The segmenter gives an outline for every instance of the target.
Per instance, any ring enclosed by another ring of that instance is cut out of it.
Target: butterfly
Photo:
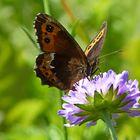
[[[63,26],[57,21],[50,16],[44,13],[41,13],[36,16],[34,23],[34,26],[37,37],[37,40],[42,53],[36,58],[36,66],[35,70],[36,74],[41,80],[42,84],[45,85],[53,86],[65,91],[69,91],[73,86],[73,84],[86,77],[92,76],[96,70],[99,62],[99,58],[98,58],[103,45],[104,40],[106,35],[107,27],[107,23],[105,22],[103,23],[99,32],[93,39],[87,47],[86,46],[85,52],[81,49],[79,45]]]

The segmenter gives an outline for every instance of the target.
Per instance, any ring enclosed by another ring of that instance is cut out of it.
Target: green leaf
[[[38,50],[38,48],[37,43],[36,42],[33,38],[29,32],[25,27],[21,27],[22,29],[28,37],[29,39]]]

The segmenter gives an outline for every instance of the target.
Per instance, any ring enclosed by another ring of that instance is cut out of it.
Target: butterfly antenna
[[[103,64],[105,61],[106,60],[102,60],[102,62],[101,60],[99,64]]]
[[[123,52],[121,48],[120,50],[117,50],[107,54],[100,56],[99,59],[103,58],[104,57],[105,57],[115,54],[122,52]]]

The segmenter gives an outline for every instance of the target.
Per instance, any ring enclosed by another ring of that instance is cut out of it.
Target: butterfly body
[[[36,30],[37,39],[42,52],[37,58],[36,61],[36,67],[35,69],[37,76],[41,78],[42,84],[43,84],[56,87],[62,90],[68,91],[68,90],[72,89],[74,83],[85,77],[87,77],[91,75],[94,68],[92,67],[96,67],[97,58],[94,58],[94,63],[93,61],[89,50],[92,48],[87,47],[89,52],[90,53],[84,53],[78,44],[67,31],[63,26],[47,14],[40,14],[36,17],[34,25]]]

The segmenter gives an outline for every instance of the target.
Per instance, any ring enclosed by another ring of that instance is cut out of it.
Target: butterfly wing
[[[98,34],[97,34],[86,48],[85,50],[85,54],[89,62],[91,69],[91,76],[94,72],[95,71],[96,71],[97,64],[99,63],[98,60],[99,62],[98,58],[100,53],[103,46],[103,42],[104,42],[106,36],[107,26],[107,22],[104,22],[102,25],[100,30]]]
[[[46,84],[50,86],[54,86],[58,88],[63,90],[67,90],[71,89],[73,84],[83,78],[88,74],[88,64],[87,59],[84,53],[78,44],[66,30],[63,26],[47,14],[39,14],[38,16],[37,14],[34,24],[34,26],[36,30],[37,39],[40,47],[43,53],[38,56],[36,60],[36,67],[35,69],[37,76],[41,78],[42,84]]]

